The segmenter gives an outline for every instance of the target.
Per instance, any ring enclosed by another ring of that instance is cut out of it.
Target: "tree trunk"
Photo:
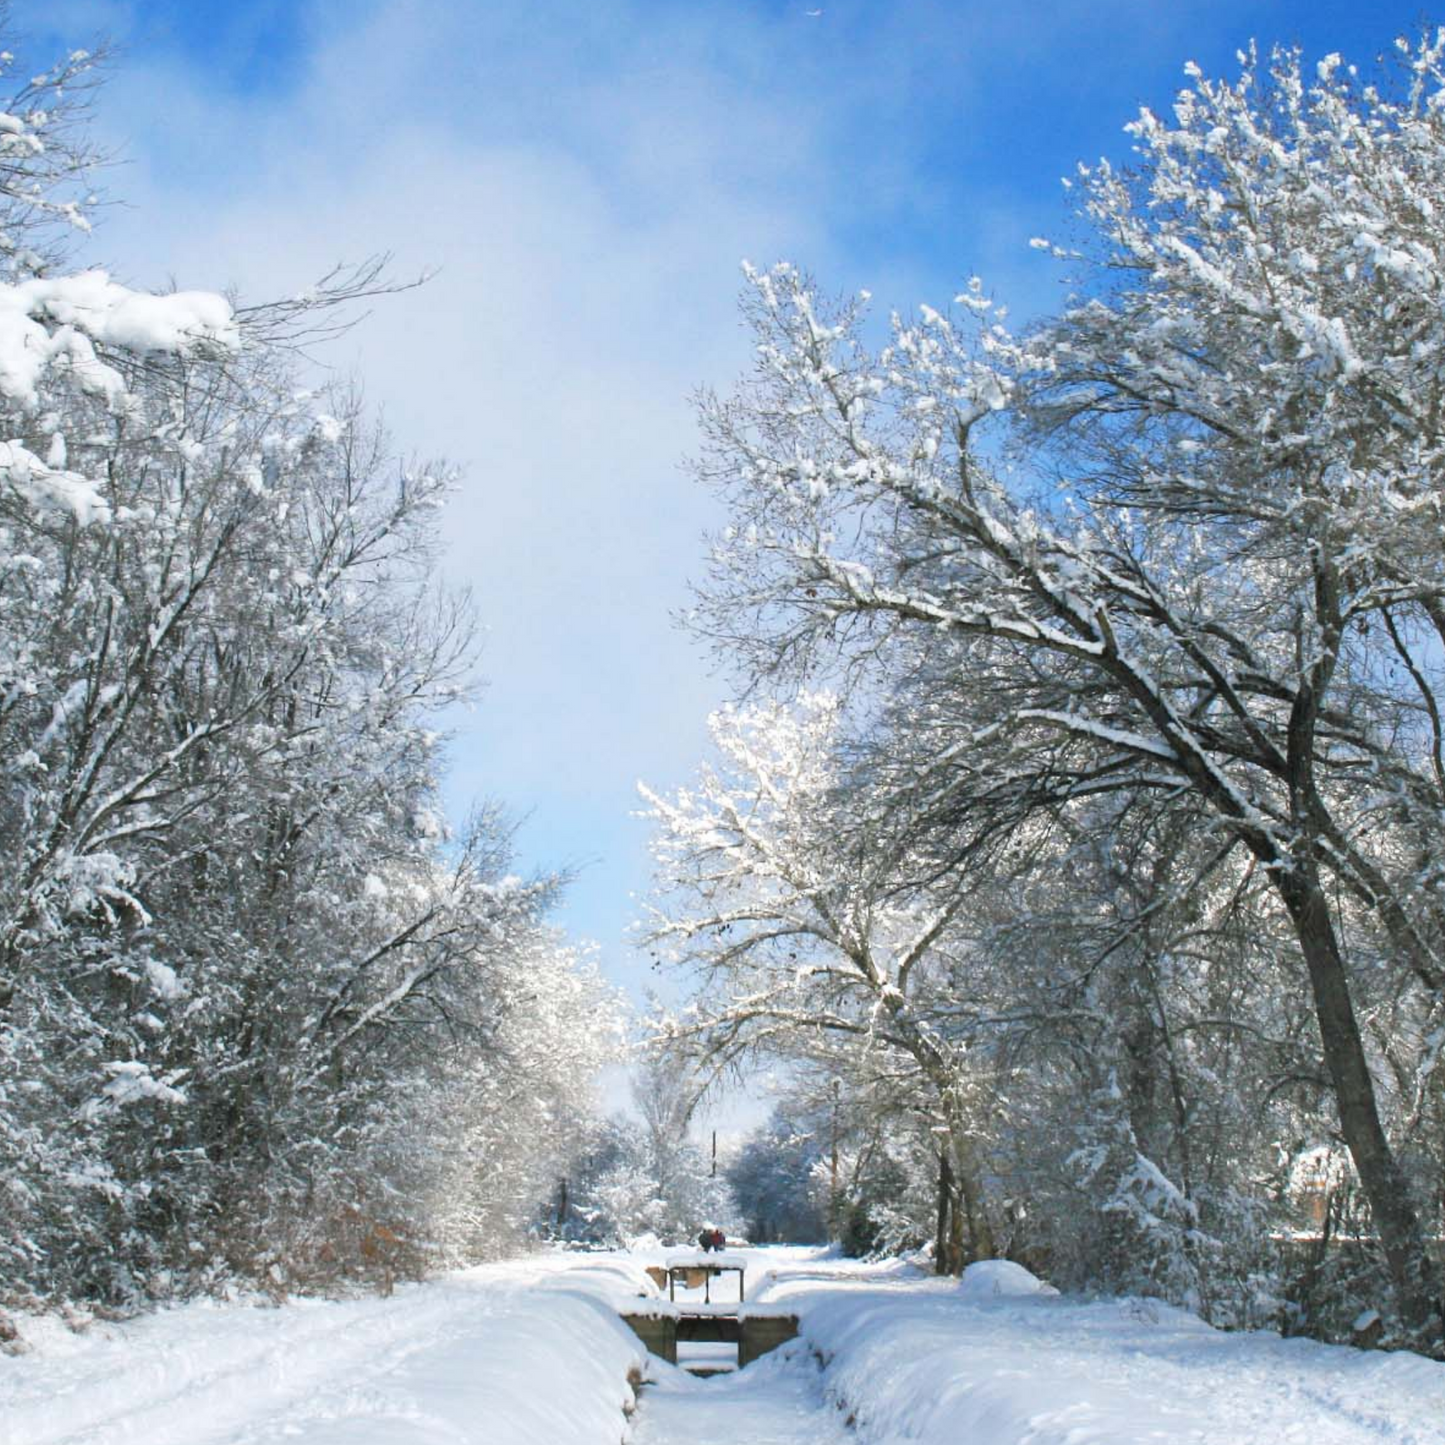
[[[950,1249],[957,1252],[948,1273],[958,1273],[965,1262],[964,1228],[966,1224],[968,1262],[996,1257],[997,1249],[985,1202],[982,1173],[973,1143],[964,1092],[949,1062],[934,1043],[915,1029],[908,1030],[905,1043],[939,1097],[947,1127],[942,1146],[951,1178],[950,1205],[953,1216],[950,1232]],[[888,1004],[897,1019],[903,1010],[895,1001]]]
[[[968,1141],[959,1140],[956,1153],[958,1162],[954,1172],[958,1199],[954,1204],[955,1235],[959,1235],[966,1221],[968,1234],[967,1261],[963,1258],[964,1248],[960,1239],[956,1268],[959,1273],[966,1262],[995,1258],[997,1251],[992,1228],[985,1206],[980,1176]]]
[[[967,1263],[971,1262],[972,1238],[966,1238],[967,1212],[966,1205],[961,1195],[960,1181],[955,1180],[955,1194],[951,1201],[948,1247],[950,1274],[961,1275]]]
[[[1365,1192],[1393,1280],[1399,1312],[1410,1329],[1439,1335],[1441,1320],[1439,1286],[1405,1176],[1393,1154],[1379,1115],[1373,1081],[1350,995],[1347,973],[1318,874],[1310,864],[1279,869],[1277,886],[1293,922],[1308,969],[1325,1059],[1334,1086],[1342,1133]]]
[[[949,1248],[949,1224],[952,1201],[952,1180],[946,1145],[940,1149],[937,1200],[937,1216],[935,1242],[935,1273],[944,1276],[953,1272]]]
[[[992,1228],[985,1209],[969,1145],[955,1135],[947,1136],[940,1151],[935,1246],[935,1270],[938,1274],[958,1275],[970,1262],[996,1257],[997,1250]]]

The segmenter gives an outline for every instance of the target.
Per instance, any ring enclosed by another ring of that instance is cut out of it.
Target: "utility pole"
[[[711,1164],[710,1177],[716,1177],[717,1171],[717,1132],[714,1128],[711,1133]]]

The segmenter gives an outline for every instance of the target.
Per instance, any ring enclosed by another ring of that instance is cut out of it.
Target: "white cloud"
[[[468,480],[448,520],[450,573],[473,588],[487,630],[484,703],[462,723],[451,776],[455,806],[485,792],[533,814],[521,837],[531,863],[602,861],[575,885],[567,917],[612,944],[646,878],[642,826],[628,817],[639,775],[664,787],[684,780],[705,745],[703,718],[722,690],[705,655],[670,623],[701,567],[710,507],[679,466],[697,444],[688,394],[703,383],[725,388],[749,359],[734,307],[739,260],[797,259],[841,289],[863,285],[906,308],[1010,251],[1010,217],[998,208],[956,215],[948,192],[918,184],[916,141],[936,119],[926,106],[946,86],[957,108],[974,82],[967,55],[934,53],[960,26],[930,23],[927,4],[884,13],[860,6],[851,26],[820,27],[754,4],[691,8],[396,1],[365,6],[320,0],[290,8],[306,44],[300,55],[272,55],[252,24],[206,71],[198,47],[154,46],[155,13],[141,4],[57,0],[46,18],[81,42],[106,25],[128,47],[97,115],[129,162],[109,179],[118,199],[96,244],[127,280],[238,287],[251,298],[291,294],[338,261],[391,250],[398,276],[439,268],[422,290],[382,302],[332,359],[357,371],[405,447],[460,463]],[[943,284],[924,274],[920,236],[972,235]],[[875,229],[867,248],[887,262],[862,275],[848,260],[859,224]],[[1023,243],[1040,222],[1014,217],[1020,262],[1035,266]]]
[[[643,888],[641,826],[629,818],[635,778],[679,782],[704,746],[703,718],[719,691],[705,658],[669,621],[700,566],[709,506],[678,465],[695,443],[688,393],[704,381],[725,385],[748,359],[733,307],[740,257],[826,254],[813,182],[820,139],[801,108],[785,102],[728,119],[732,80],[691,64],[665,68],[652,88],[571,87],[515,55],[478,56],[471,83],[485,102],[438,88],[438,76],[457,84],[447,29],[410,25],[408,5],[323,46],[294,95],[262,102],[213,93],[205,79],[132,57],[107,98],[109,128],[126,132],[132,164],[112,185],[129,203],[102,228],[98,248],[131,280],[238,286],[250,297],[291,294],[338,260],[389,249],[400,275],[435,266],[439,273],[422,290],[382,302],[335,356],[353,364],[406,447],[461,463],[467,482],[447,522],[451,574],[472,586],[487,628],[486,697],[457,740],[453,792],[489,792],[534,815],[522,839],[539,862],[605,860],[578,888],[571,916],[607,935],[629,914],[626,891]],[[524,137],[506,134],[505,95],[535,109],[541,87],[557,121]]]

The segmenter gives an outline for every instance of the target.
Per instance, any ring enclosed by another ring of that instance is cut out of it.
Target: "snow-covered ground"
[[[961,1283],[915,1278],[897,1269],[837,1271],[829,1261],[810,1272],[782,1268],[757,1297],[798,1308],[806,1338],[829,1362],[824,1377],[827,1394],[853,1417],[860,1440],[881,1445],[904,1440],[939,1445],[1124,1445],[1163,1440],[1201,1445],[1385,1445],[1445,1445],[1445,1366],[1413,1355],[1373,1353],[1263,1333],[1226,1335],[1182,1311],[1141,1300],[1078,1301],[1060,1297],[1018,1267],[1003,1262],[972,1266]]]
[[[449,1445],[469,1440],[494,1445],[616,1445],[634,1396],[627,1377],[642,1368],[646,1352],[605,1300],[622,1277],[604,1269],[562,1271],[555,1256],[485,1268],[420,1286],[399,1288],[392,1299],[295,1303],[279,1308],[195,1303],[118,1326],[97,1325],[78,1337],[57,1326],[39,1332],[33,1353],[0,1360],[0,1442],[9,1445],[251,1445],[283,1440],[318,1445]]]
[[[1075,1301],[1056,1296],[1014,1265],[975,1266],[961,1283],[931,1279],[901,1265],[867,1266],[804,1250],[758,1250],[748,1260],[748,1298],[799,1313],[803,1338],[735,1375],[700,1380],[646,1357],[615,1311],[654,1289],[641,1272],[656,1256],[546,1255],[466,1272],[382,1299],[279,1307],[198,1304],[74,1335],[55,1323],[27,1326],[32,1352],[0,1361],[0,1445],[255,1445],[296,1439],[318,1445],[651,1445],[874,1445],[1129,1445],[1166,1440],[1192,1445],[1441,1445],[1445,1440],[1445,1366],[1413,1356],[1375,1354],[1268,1335],[1224,1335],[1175,1310],[1141,1301]],[[649,1374],[630,1421],[633,1376]]]

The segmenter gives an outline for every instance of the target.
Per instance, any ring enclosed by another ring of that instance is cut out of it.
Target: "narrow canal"
[[[744,1370],[703,1378],[654,1360],[655,1382],[641,1390],[631,1445],[846,1445],[856,1441],[822,1393],[817,1365],[802,1343],[791,1343],[754,1362]]]

